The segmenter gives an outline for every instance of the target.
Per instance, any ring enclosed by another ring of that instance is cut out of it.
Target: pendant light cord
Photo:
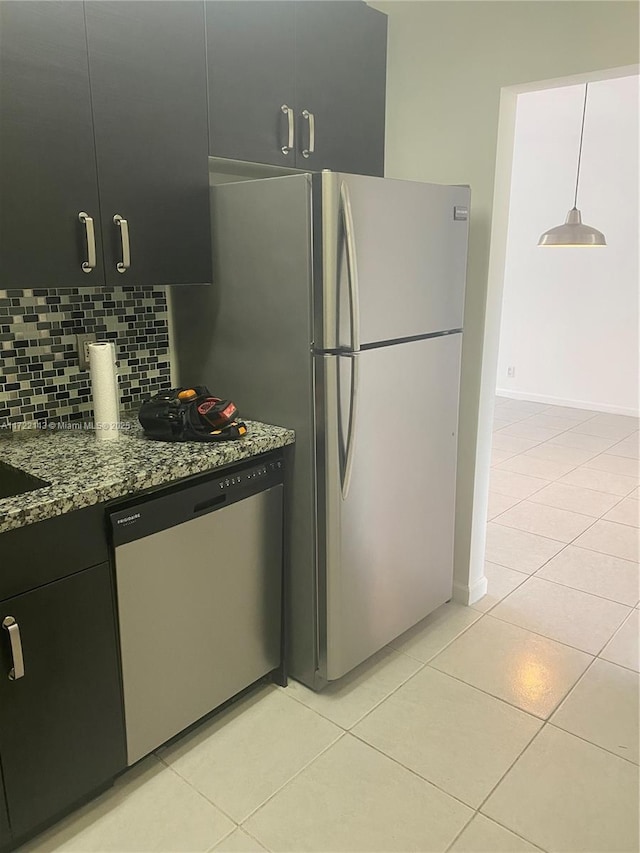
[[[585,120],[588,88],[588,83],[585,84],[585,89],[580,137],[579,150],[577,168],[576,182],[574,200],[574,209],[577,209],[577,201],[578,187],[580,171],[583,140]]]

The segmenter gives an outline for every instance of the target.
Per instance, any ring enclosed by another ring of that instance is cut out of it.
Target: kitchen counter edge
[[[32,434],[17,433],[0,438],[0,461],[47,481],[52,485],[11,497],[0,499],[0,533],[117,498],[130,496],[156,486],[169,485],[194,474],[207,473],[294,443],[296,434],[287,428],[247,420],[248,435],[236,441],[214,442],[158,442],[146,438],[137,423],[130,423],[115,441],[99,441],[91,430],[56,430],[50,433],[35,429]]]

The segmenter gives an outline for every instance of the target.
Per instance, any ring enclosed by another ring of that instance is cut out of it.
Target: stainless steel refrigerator
[[[174,288],[171,295],[174,357],[179,384],[206,383],[216,395],[233,398],[244,417],[294,427],[296,436],[288,503],[288,651],[291,676],[316,689],[339,678],[433,611],[452,596],[458,405],[467,248],[469,189],[328,172],[234,181],[211,188],[214,286]]]

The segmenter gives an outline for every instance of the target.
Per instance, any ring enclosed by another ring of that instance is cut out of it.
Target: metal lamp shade
[[[550,229],[542,234],[538,242],[537,246],[562,247],[591,247],[606,246],[606,241],[603,233],[596,229],[582,223],[581,212],[574,206],[568,213],[565,223],[559,226]]]

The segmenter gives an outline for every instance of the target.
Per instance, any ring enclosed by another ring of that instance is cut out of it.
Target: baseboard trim
[[[487,593],[488,583],[486,576],[482,575],[482,577],[477,579],[471,586],[455,582],[453,586],[453,600],[459,603],[468,606],[477,602]]]
[[[520,400],[543,403],[550,405],[564,406],[570,408],[583,409],[612,414],[616,414],[635,417],[640,417],[640,410],[612,405],[587,401],[568,400],[547,395],[543,395],[526,392],[513,391],[509,389],[497,388],[495,393],[499,396]]]

